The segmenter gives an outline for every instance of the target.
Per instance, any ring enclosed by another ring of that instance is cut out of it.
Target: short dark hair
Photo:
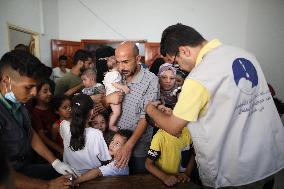
[[[189,72],[183,70],[179,68],[180,69],[177,69],[176,75],[179,75],[184,79],[188,76]]]
[[[127,129],[121,129],[119,130],[118,130],[116,134],[118,134],[122,136],[127,138],[127,140],[131,137],[133,132],[131,130]]]
[[[67,60],[67,56],[63,55],[60,55],[59,57],[59,61],[64,60],[66,61]]]
[[[72,64],[75,65],[77,65],[78,61],[80,60],[84,62],[88,60],[88,58],[92,58],[91,53],[88,52],[88,51],[81,49],[80,49],[76,51],[74,55]]]
[[[180,23],[177,23],[177,24],[167,27],[163,32],[160,45],[160,53],[164,56],[168,55],[173,56],[177,53],[180,46],[184,46],[189,45],[187,46],[195,47],[199,45],[203,42],[205,41],[205,40],[202,35],[193,28],[189,26],[184,25]]]
[[[0,70],[1,78],[5,69],[10,68],[15,71],[19,73],[22,76],[26,76],[33,79],[38,80],[49,78],[52,72],[51,68],[46,66],[37,58],[31,54],[27,52],[19,50],[13,50],[13,51],[5,53],[2,57],[0,61]]]
[[[109,46],[102,46],[98,48],[95,53],[96,55],[96,59],[97,61],[102,58],[110,57],[115,55],[115,49],[113,47]]]
[[[27,45],[21,44],[17,44],[14,48],[14,50],[20,50],[24,51],[29,52],[29,47]]]

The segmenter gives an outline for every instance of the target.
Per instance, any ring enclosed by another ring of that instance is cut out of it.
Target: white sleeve
[[[113,81],[112,83],[118,83],[119,82],[120,83],[122,79],[121,74],[117,71],[115,71],[113,75],[113,79],[112,77]]]
[[[104,166],[99,167],[100,170],[103,176],[118,176],[129,175],[129,170],[128,166],[124,168],[120,169],[119,169],[114,165],[114,161],[113,161],[108,164]]]
[[[65,137],[69,134],[67,133],[70,132],[70,122],[65,120],[63,120],[60,124],[60,134],[63,140],[67,138]]]
[[[121,76],[119,72],[118,71],[114,71],[112,72],[107,72],[107,74],[106,74],[104,79],[106,83],[112,84],[113,83],[121,82],[122,77]]]
[[[99,138],[95,139],[98,141],[98,157],[100,161],[107,161],[111,159],[111,157],[109,153],[108,148],[105,141],[103,137],[103,135],[101,131],[98,131],[98,133],[99,133],[97,137]]]

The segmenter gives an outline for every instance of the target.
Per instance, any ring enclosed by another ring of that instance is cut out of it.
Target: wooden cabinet
[[[72,62],[74,54],[78,49],[81,49],[81,42],[72,41],[56,40],[51,40],[52,64],[52,66],[53,68],[58,66],[58,59],[60,55],[66,55],[68,59],[67,60],[67,66],[68,68],[72,68]]]
[[[81,46],[85,49],[90,51],[93,52],[97,49],[102,46],[110,46],[114,48],[116,48],[119,44],[123,42],[123,40],[94,40],[84,39],[82,40],[81,41]],[[141,62],[145,63],[145,54],[144,56],[145,49],[145,45],[146,41],[144,40],[133,40],[133,42],[135,42],[139,49],[141,57]]]
[[[67,62],[67,66],[68,68],[72,68],[72,60],[75,52],[79,49],[85,49],[90,51],[93,52],[99,47],[107,45],[112,47],[115,48],[122,42],[124,41],[120,40],[92,40],[84,39],[79,42],[75,41],[55,40],[51,40],[52,63],[52,67],[57,67],[58,63],[58,59],[60,55],[66,55],[68,59]],[[143,62],[149,67],[151,66],[153,62],[156,58],[160,57],[160,43],[156,42],[147,42],[144,40],[136,40],[133,42],[137,43],[142,57],[141,62]]]
[[[82,41],[81,39],[81,44],[82,48],[83,48],[89,51],[96,51],[96,49],[100,48],[98,47],[106,46],[110,46],[114,48],[115,48],[122,42],[124,41],[118,40],[95,40],[83,39]]]
[[[150,67],[155,60],[155,59],[160,57],[160,43],[156,42],[146,42],[145,45],[145,62],[148,67]]]

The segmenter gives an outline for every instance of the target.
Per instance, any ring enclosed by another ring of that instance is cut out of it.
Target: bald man
[[[118,167],[125,167],[129,161],[130,174],[143,173],[146,171],[145,166],[145,162],[152,136],[153,128],[147,124],[145,117],[145,112],[144,110],[149,101],[157,100],[159,95],[159,83],[157,77],[147,69],[143,68],[140,64],[140,59],[138,47],[133,42],[129,42],[124,42],[118,46],[115,52],[115,55],[119,70],[125,79],[125,84],[130,88],[130,93],[125,95],[122,104],[122,113],[117,123],[118,129],[129,129],[133,131],[133,135],[131,137],[118,153],[116,159]]]

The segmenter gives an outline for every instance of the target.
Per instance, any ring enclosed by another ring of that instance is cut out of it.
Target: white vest
[[[255,57],[248,53],[240,49],[221,45],[206,54],[201,62],[191,72],[188,77],[199,82],[208,89],[210,95],[207,110],[203,116],[201,114],[197,122],[190,122],[188,125],[196,152],[196,159],[199,169],[201,179],[204,185],[213,187],[238,186],[248,184],[260,180],[277,172],[284,167],[284,129],[268,88],[267,84],[262,71]]]

